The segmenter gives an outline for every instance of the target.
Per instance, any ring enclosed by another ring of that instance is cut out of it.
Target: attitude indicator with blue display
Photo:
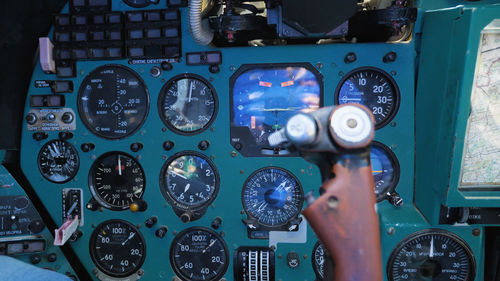
[[[392,151],[386,146],[382,144],[377,142],[373,142],[371,148],[371,153],[370,157],[374,181],[375,191],[377,197],[377,201],[381,201],[385,199],[388,193],[394,191],[399,180],[399,176],[400,170],[398,161],[396,157]]]
[[[309,64],[273,64],[269,65],[243,65],[231,79],[232,104],[231,109],[231,144],[245,156],[278,155],[288,153],[271,148],[267,140],[271,133],[279,130],[285,125],[289,118],[299,112],[307,112],[318,109],[322,104],[322,90],[323,84],[321,75]]]
[[[258,170],[251,175],[245,183],[242,192],[242,203],[248,217],[247,224],[250,228],[279,228],[285,226],[285,230],[292,221],[296,220],[302,208],[303,202],[303,190],[297,178],[291,173],[285,169],[274,167],[267,167]]]
[[[375,119],[377,129],[381,128],[390,122],[394,117],[397,112],[399,106],[400,94],[395,81],[386,73],[382,70],[368,67],[357,69],[347,74],[340,83],[336,91],[335,100],[336,104],[341,104],[354,103],[361,104],[369,108],[373,114]]]

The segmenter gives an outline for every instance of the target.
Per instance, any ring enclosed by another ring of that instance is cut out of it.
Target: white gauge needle
[[[183,175],[172,170],[170,170],[167,172],[174,174],[176,176],[178,176],[184,179],[187,179],[187,177]]]
[[[126,243],[127,242],[134,237],[136,233],[135,232],[131,232],[129,236],[126,240],[122,242],[122,246],[124,246]]]
[[[432,236],[431,241],[430,250],[429,257],[432,258],[434,257],[434,241]]]
[[[188,103],[192,102],[191,101],[193,86],[192,88],[192,84],[190,81],[189,86],[189,90]]]
[[[283,181],[276,189],[277,191],[281,190],[285,187],[286,183],[286,181]]]
[[[214,238],[209,245],[201,252],[204,253],[211,247],[215,244],[216,240]]]
[[[184,193],[188,191],[190,187],[190,183],[189,183],[185,186]]]
[[[118,157],[118,172],[120,176],[122,175],[121,162],[121,158],[119,154]]]

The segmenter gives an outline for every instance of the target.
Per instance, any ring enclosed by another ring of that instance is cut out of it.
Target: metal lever
[[[325,280],[348,281],[382,281],[382,271],[380,237],[378,219],[375,209],[376,200],[374,192],[372,170],[371,172],[369,147],[374,135],[374,118],[370,111],[362,105],[354,104],[347,104],[339,106],[322,108],[310,113],[300,113],[290,118],[285,127],[269,136],[269,142],[273,145],[287,143],[290,148],[298,150],[303,158],[317,165],[320,169],[323,181],[321,196],[316,199],[312,196],[308,196],[307,201],[309,205],[303,212],[309,223],[332,256],[335,263],[334,276],[325,276]]]

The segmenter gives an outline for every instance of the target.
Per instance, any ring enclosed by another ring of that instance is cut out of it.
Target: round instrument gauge
[[[385,199],[387,194],[395,190],[399,180],[400,172],[400,167],[397,158],[390,148],[378,142],[373,142],[371,147],[370,156],[376,196],[379,202]]]
[[[127,137],[137,131],[142,125],[147,117],[149,106],[149,98],[147,88],[141,78],[134,72],[130,69],[123,66],[113,65],[105,65],[94,70],[85,78],[80,87],[77,100],[79,114],[84,124],[91,132],[100,137],[107,139],[119,139]]]
[[[376,122],[375,126],[377,129],[382,127],[389,123],[394,117],[399,107],[400,99],[400,93],[396,83],[387,73],[379,69],[368,67],[352,70],[341,81],[336,89],[335,100],[336,104],[356,103],[366,106],[373,114]]]
[[[443,230],[431,229],[415,233],[406,238],[393,250],[387,266],[388,278],[390,281],[411,280],[421,280],[446,281],[450,280],[469,281],[474,280],[475,274],[475,261],[471,250],[467,244],[461,238],[450,232]]]
[[[166,126],[173,131],[180,134],[190,135],[200,133],[209,127],[215,119],[218,108],[218,101],[216,92],[209,82],[202,77],[194,74],[183,74],[175,77],[168,81],[163,87],[159,95],[158,106],[160,117]]]
[[[190,209],[197,209],[208,205],[214,200],[218,192],[219,186],[219,176],[214,164],[204,155],[194,151],[185,151],[176,154],[167,160],[162,169],[160,176],[160,185],[161,191],[166,200],[177,207],[185,210]]]
[[[229,256],[227,246],[221,236],[215,232],[207,228],[201,227],[193,227],[184,230],[175,237],[171,245],[170,252],[170,261],[176,275],[181,279],[185,281],[208,281],[219,280],[225,273],[228,267],[229,261]]]
[[[99,270],[108,275],[114,277],[126,277],[136,272],[140,269],[144,262],[146,254],[146,250],[145,241],[142,235],[135,226],[128,222],[123,220],[114,219],[106,221],[98,225],[93,232],[90,239],[90,254],[93,261]]]
[[[284,169],[276,167],[267,167],[255,171],[246,181],[242,190],[242,201],[244,209],[249,217],[256,219],[260,225],[268,227],[277,227],[285,225],[291,220],[297,217],[302,208],[304,198],[302,187],[296,177],[291,173]]]
[[[109,152],[99,157],[93,164],[89,173],[89,184],[91,192],[96,200],[103,206],[109,209],[116,210],[121,210],[129,208],[130,204],[143,197],[145,186],[145,177],[143,169],[137,161],[130,155],[120,152]]]
[[[317,280],[324,280],[325,269],[326,259],[326,255],[324,246],[318,241],[315,245],[313,249],[312,256],[312,263],[314,271],[317,277]]]
[[[76,174],[79,168],[79,157],[76,148],[68,142],[61,140],[51,140],[44,145],[41,149],[38,156],[38,167],[43,177],[52,182],[57,183],[65,183],[72,179]]]

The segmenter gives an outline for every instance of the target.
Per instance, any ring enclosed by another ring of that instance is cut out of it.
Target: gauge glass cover
[[[158,104],[158,110],[162,120],[168,128],[177,133],[190,135],[200,133],[209,127],[215,119],[218,108],[218,103],[216,91],[209,82],[202,77],[194,74],[183,74],[173,78],[164,85],[160,92]]]
[[[397,158],[391,149],[381,143],[377,142],[373,142],[371,147],[370,156],[373,177],[374,179],[375,192],[377,197],[377,201],[381,201],[386,198],[387,193],[394,191],[398,183],[400,174],[400,167]]]
[[[90,73],[81,84],[77,100],[79,114],[81,119],[84,124],[93,134],[106,139],[119,139],[127,137],[137,131],[142,125],[147,117],[149,106],[149,98],[147,88],[141,78],[134,72],[130,69],[123,66],[113,65],[107,65],[98,68]]]
[[[267,167],[258,170],[251,175],[245,182],[242,192],[242,201],[244,209],[248,216],[257,220],[259,224],[268,227],[276,227],[285,225],[292,219],[297,217],[302,208],[303,202],[303,190],[297,178],[290,172],[284,169],[276,167]]]
[[[375,126],[377,129],[382,127],[389,123],[394,117],[399,107],[400,94],[396,82],[386,73],[380,69],[370,68],[361,68],[348,73],[341,81],[336,91],[335,98],[336,104],[340,104],[355,103],[364,105],[373,113],[375,120]]]
[[[200,227],[193,227],[184,230],[175,237],[171,245],[170,252],[170,261],[173,268],[178,277],[185,281],[210,281],[219,280],[226,272],[229,262],[229,256],[227,246],[221,236],[208,228]]]
[[[89,181],[90,189],[95,199],[104,207],[114,210],[121,210],[129,208],[130,204],[142,198],[145,188],[145,178],[143,169],[137,161],[130,155],[120,152],[109,152],[99,157],[93,164],[89,173]]]
[[[310,64],[271,64],[267,65],[244,65],[231,77],[231,144],[245,156],[276,155],[274,148],[270,147],[268,140],[270,134],[284,127],[289,118],[299,112],[310,112],[319,108],[322,104],[323,77]]]
[[[186,151],[173,155],[163,166],[160,178],[160,185],[161,191],[166,200],[174,204],[178,207],[184,209],[197,209],[208,205],[214,200],[218,192],[219,186],[219,176],[214,164],[205,155],[192,151]]]
[[[38,156],[38,167],[43,177],[48,180],[55,183],[64,183],[74,178],[79,168],[79,158],[78,153],[74,146],[69,143],[69,142],[61,140],[51,140],[44,145],[41,149]]]
[[[403,240],[393,251],[389,260],[387,267],[389,281],[417,280],[450,281],[448,280],[469,281],[474,280],[475,272],[475,261],[471,250],[467,244],[461,238],[450,232],[442,230],[425,230],[411,235]]]
[[[138,271],[144,263],[146,252],[145,242],[141,233],[131,223],[121,220],[108,220],[97,226],[91,236],[90,241],[90,254],[93,261],[102,272],[110,276],[117,277],[126,277]]]

